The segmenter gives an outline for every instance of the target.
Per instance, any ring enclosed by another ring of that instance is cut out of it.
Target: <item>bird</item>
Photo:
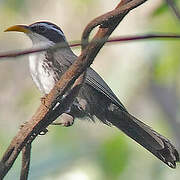
[[[93,121],[97,119],[110,126],[115,126],[154,155],[163,162],[172,168],[176,168],[176,162],[179,162],[179,153],[173,144],[165,137],[129,113],[128,111],[99,74],[92,68],[88,66],[86,73],[84,82],[77,96],[71,106],[62,115],[62,119],[64,119],[63,126],[69,126],[73,124],[75,118],[86,119],[90,119]],[[29,55],[29,67],[32,78],[38,88],[42,94],[48,94],[54,86],[55,84],[65,72],[73,63],[78,57],[73,53],[63,32],[60,27],[53,23],[44,21],[39,22],[36,22],[30,25],[18,25],[12,26],[6,29],[5,32],[12,31],[23,32],[31,39],[33,48],[45,46],[48,47],[52,47],[59,43],[64,43],[65,46],[53,50],[49,48],[45,51]]]

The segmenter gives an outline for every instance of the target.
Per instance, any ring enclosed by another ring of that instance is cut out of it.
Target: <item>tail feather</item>
[[[110,111],[110,109],[107,113],[107,121],[108,121],[121,130],[127,135],[133,139],[153,154],[162,161],[172,168],[176,168],[176,164],[179,160],[179,156],[178,152],[174,146],[173,146],[169,140],[155,131],[150,127],[145,124],[134,117],[127,112],[123,111],[118,108],[117,109]]]

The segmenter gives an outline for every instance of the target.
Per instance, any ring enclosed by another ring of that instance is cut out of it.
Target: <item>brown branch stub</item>
[[[23,147],[22,152],[22,162],[21,173],[20,180],[27,180],[28,178],[29,169],[30,165],[31,151],[31,144],[27,144],[27,145]]]
[[[129,11],[148,0],[123,0],[114,10],[100,17],[89,23],[84,32],[82,38],[82,43],[86,39],[86,44],[83,43],[82,53],[69,69],[63,75],[60,80],[56,83],[54,87],[49,94],[45,98],[44,103],[40,105],[40,106],[30,121],[25,124],[11,142],[9,147],[3,157],[0,163],[0,167],[2,167],[0,176],[1,180],[7,173],[12,166],[15,160],[21,151],[36,138],[38,134],[50,124],[61,114],[70,106],[79,91],[80,87],[83,82],[84,76],[80,76],[91,64],[98,53],[113,31]],[[98,25],[102,25],[92,41],[88,44],[89,35],[93,28]],[[59,105],[56,107],[58,101]],[[28,148],[24,150],[27,152]],[[76,82],[76,80],[79,76],[79,78]],[[103,27],[104,23],[106,26]],[[66,93],[69,89],[68,94]],[[65,93],[65,97],[63,96]],[[25,169],[28,170],[28,168]]]

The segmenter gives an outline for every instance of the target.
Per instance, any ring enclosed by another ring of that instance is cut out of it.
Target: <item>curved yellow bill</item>
[[[13,31],[21,32],[26,33],[31,33],[31,31],[28,26],[22,25],[14,25],[16,26],[12,26],[5,30],[4,32]]]

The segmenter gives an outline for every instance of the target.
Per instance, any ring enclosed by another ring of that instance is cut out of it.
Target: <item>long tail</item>
[[[150,127],[145,124],[134,117],[127,112],[123,111],[118,108],[111,111],[109,110],[107,113],[107,121],[111,122],[112,124],[121,130],[127,135],[133,139],[153,154],[162,161],[172,168],[176,168],[176,164],[179,160],[179,156],[178,152],[174,146],[173,146],[169,140],[155,131]]]

